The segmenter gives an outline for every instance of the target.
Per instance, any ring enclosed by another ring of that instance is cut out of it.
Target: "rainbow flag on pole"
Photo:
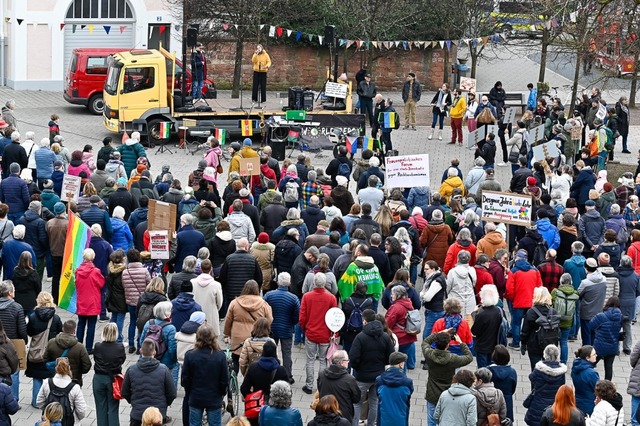
[[[66,237],[63,258],[62,272],[60,280],[59,307],[67,310],[72,313],[76,313],[77,300],[75,280],[75,270],[79,267],[83,260],[83,250],[89,247],[92,232],[89,226],[74,214],[69,215],[69,222]]]
[[[248,137],[253,136],[253,120],[241,120],[241,126],[242,136]]]
[[[170,139],[171,122],[161,122],[160,125],[160,138],[163,139]]]
[[[220,143],[220,145],[224,145],[225,144],[226,134],[226,130],[224,129],[223,129],[218,128],[214,129],[214,136]]]

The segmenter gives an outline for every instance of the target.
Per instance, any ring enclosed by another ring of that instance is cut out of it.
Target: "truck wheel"
[[[87,106],[90,112],[95,115],[102,115],[104,110],[104,102],[102,94],[96,94],[91,97],[88,102]]]
[[[151,120],[147,123],[148,138],[150,145],[161,144],[160,131],[160,123],[168,120],[164,120],[156,118]]]

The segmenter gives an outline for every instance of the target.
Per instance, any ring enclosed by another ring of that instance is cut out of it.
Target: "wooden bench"
[[[505,100],[505,107],[521,107],[521,115],[526,111],[527,104],[526,99],[524,102],[523,99],[524,97],[522,92],[517,92],[511,93],[507,92]]]

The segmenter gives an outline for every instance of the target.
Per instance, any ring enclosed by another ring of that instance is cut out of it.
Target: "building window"
[[[66,19],[133,19],[133,14],[131,6],[127,0],[73,0],[67,12]]]

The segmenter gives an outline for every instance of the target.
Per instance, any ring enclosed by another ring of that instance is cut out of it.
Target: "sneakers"
[[[456,143],[456,141],[451,141],[446,144],[451,144],[455,145]]]
[[[499,162],[495,164],[498,164],[496,165],[502,167],[507,165],[507,164],[503,162]]]
[[[136,351],[136,350],[135,346],[130,346],[128,349],[128,353],[130,354],[134,354]]]
[[[411,130],[416,131],[417,130],[415,126],[411,126]]]
[[[304,349],[305,347],[304,343],[300,343],[296,344],[296,348],[297,347],[300,349]]]
[[[624,349],[623,352],[625,355],[629,355],[631,354],[631,350],[627,349]]]
[[[509,349],[516,350],[520,350],[520,345],[515,345],[511,343],[508,344]]]
[[[307,394],[311,394],[313,393],[313,389],[310,388],[305,385],[305,386],[302,387],[302,391]]]
[[[441,142],[442,140],[442,133],[441,129],[438,133],[438,138]]]
[[[290,377],[288,381],[291,385],[295,383],[295,379],[292,377]]]

